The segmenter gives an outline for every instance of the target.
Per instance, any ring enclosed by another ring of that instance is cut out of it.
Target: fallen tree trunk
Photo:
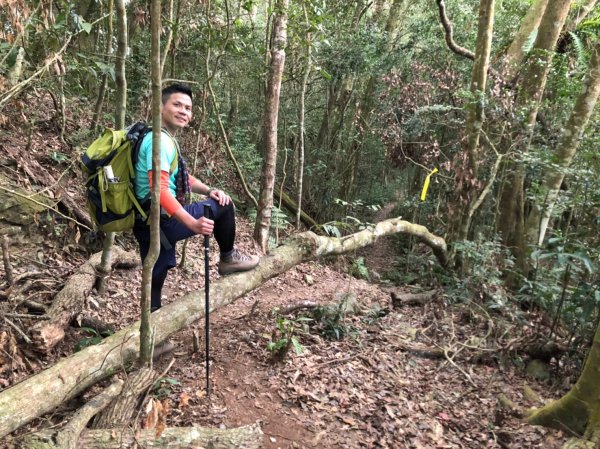
[[[392,304],[393,308],[399,308],[405,306],[412,306],[423,305],[428,302],[432,301],[439,292],[435,290],[419,293],[411,293],[403,292],[398,289],[394,289],[389,291],[391,296]]]
[[[80,394],[88,388],[131,364],[137,357],[139,350],[139,321],[107,338],[100,343],[76,353],[34,376],[0,393],[0,438],[53,409],[58,405]],[[381,236],[397,233],[411,234],[431,246],[441,262],[446,261],[446,245],[445,240],[430,233],[425,227],[398,219],[390,219],[357,233],[341,238],[322,237],[308,231],[297,235],[262,259],[258,267],[250,271],[231,275],[213,282],[211,296],[211,311],[215,311],[256,288],[268,280],[303,262],[324,256],[340,254],[372,244]],[[152,315],[156,344],[163,342],[172,334],[203,317],[205,313],[203,291],[197,291],[184,296],[172,303],[164,306]]]
[[[86,431],[81,434],[79,442],[79,447],[87,449],[119,449],[125,447],[132,447],[136,442],[139,447],[148,448],[174,449],[188,447],[194,447],[220,449],[258,449],[262,447],[263,439],[263,434],[259,426],[255,424],[238,428],[228,429],[216,429],[197,427],[181,427],[167,428],[161,433],[159,438],[156,437],[156,429],[151,429],[138,431],[134,434],[130,431],[120,432],[113,429]]]
[[[274,197],[277,201],[281,200],[283,206],[295,215],[297,215],[298,209],[297,204],[291,199],[287,193],[282,191],[279,189],[275,189],[274,193]],[[307,228],[311,229],[319,226],[318,223],[303,210],[301,210],[300,217],[301,220]]]
[[[81,433],[76,447],[84,449],[116,449],[136,447],[149,448],[174,449],[191,447],[221,449],[260,449],[263,445],[263,433],[258,424],[229,429],[217,429],[201,427],[180,427],[166,428],[157,439],[156,429],[136,430],[126,429],[109,429],[85,430]],[[19,448],[25,449],[57,449],[54,439],[56,433],[48,431],[26,437]]]
[[[63,288],[55,297],[51,306],[45,315],[50,319],[38,323],[32,327],[30,333],[36,349],[41,352],[47,352],[56,346],[65,337],[65,330],[72,318],[82,311],[85,298],[92,289],[97,277],[96,267],[100,262],[102,252],[95,254],[77,270],[75,274],[70,277]],[[127,252],[115,245],[112,262],[113,267],[117,265],[132,267],[139,265],[139,257],[135,254]]]

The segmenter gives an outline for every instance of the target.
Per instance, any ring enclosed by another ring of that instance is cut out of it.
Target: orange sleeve
[[[160,186],[160,204],[163,209],[171,216],[181,208],[183,207],[172,194],[169,188],[169,180],[170,174],[166,171],[161,171]],[[152,171],[150,170],[148,174],[150,188],[152,188]]]

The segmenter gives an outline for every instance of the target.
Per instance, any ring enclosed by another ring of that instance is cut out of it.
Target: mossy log
[[[571,390],[558,400],[552,402],[541,408],[530,413],[528,420],[530,424],[541,425],[546,427],[555,428],[576,436],[583,436],[586,440],[591,441],[600,446],[600,325],[597,330],[586,362],[580,377]]]
[[[57,363],[53,366],[7,389],[0,393],[0,438],[53,409],[60,404],[82,393],[89,387],[128,366],[137,358],[139,350],[139,321],[103,340],[100,344],[86,348]],[[267,256],[262,258],[258,267],[250,271],[231,275],[213,282],[211,290],[211,312],[217,310],[256,288],[268,280],[301,263],[324,256],[342,254],[374,243],[379,237],[396,233],[410,234],[429,244],[441,260],[446,260],[446,244],[444,240],[428,232],[425,227],[398,219],[391,219],[379,223],[375,226],[342,238],[322,237],[310,232],[298,234]],[[190,293],[152,313],[152,324],[155,329],[155,344],[160,344],[172,334],[205,316],[204,293],[203,290]]]
[[[92,289],[97,277],[96,267],[100,262],[102,252],[95,254],[76,271],[68,280],[61,291],[56,295],[51,306],[45,315],[50,319],[38,323],[31,328],[30,334],[35,345],[35,349],[41,352],[47,352],[53,348],[64,338],[65,330],[72,318],[81,312],[86,297]],[[119,266],[134,267],[139,265],[139,257],[136,253],[127,252],[120,248],[115,246],[113,250],[112,266]]]

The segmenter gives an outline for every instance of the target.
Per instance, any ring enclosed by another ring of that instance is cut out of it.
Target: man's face
[[[161,111],[162,125],[165,127],[172,133],[176,132],[178,129],[183,128],[188,125],[192,117],[192,100],[188,95],[181,93],[174,93],[169,96],[166,102],[162,104]]]

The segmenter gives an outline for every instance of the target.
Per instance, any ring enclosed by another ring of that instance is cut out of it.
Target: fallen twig
[[[32,343],[31,339],[14,323],[10,320],[4,316],[4,321],[16,330],[28,344]]]
[[[2,239],[2,251],[3,259],[5,274],[8,286],[12,286],[14,281],[13,272],[12,266],[10,262],[9,247],[8,248],[9,241],[7,236],[3,234]]]

